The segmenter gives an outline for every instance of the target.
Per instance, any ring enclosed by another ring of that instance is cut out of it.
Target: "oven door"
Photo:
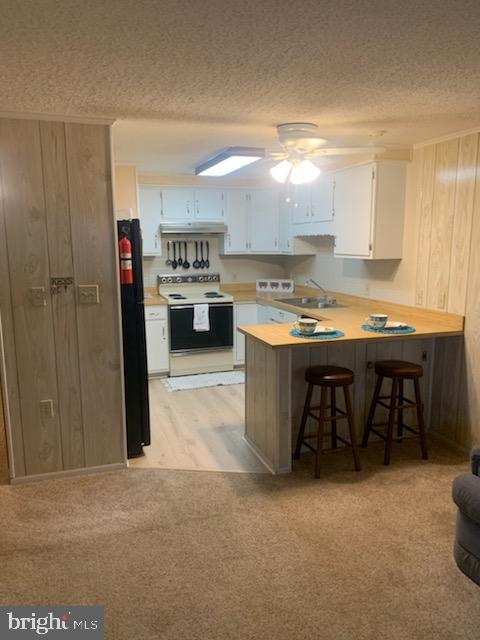
[[[210,331],[195,331],[193,327],[194,305],[178,305],[170,306],[170,352],[174,355],[179,355],[202,351],[223,350],[233,350],[233,303],[209,303],[209,315]]]

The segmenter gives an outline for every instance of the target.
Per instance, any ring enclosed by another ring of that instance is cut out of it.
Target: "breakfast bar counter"
[[[382,359],[400,359],[422,364],[425,373],[421,381],[427,427],[430,421],[431,385],[436,340],[461,340],[464,324],[463,316],[336,293],[332,293],[340,306],[326,309],[306,309],[289,305],[277,300],[269,303],[294,313],[319,319],[321,326],[332,326],[344,333],[343,337],[332,339],[301,338],[290,336],[293,324],[275,324],[243,326],[238,329],[246,336],[246,388],[245,441],[272,473],[286,473],[291,472],[292,443],[296,438],[305,397],[306,387],[303,374],[308,366],[324,364],[343,366],[353,370],[355,379],[352,391],[355,427],[359,436],[362,432],[375,382],[374,361]],[[415,328],[415,334],[388,334],[365,331],[362,326],[370,313],[383,313],[388,315],[390,320],[404,322]]]

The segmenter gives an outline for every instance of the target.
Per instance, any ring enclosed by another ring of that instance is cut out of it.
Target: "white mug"
[[[309,318],[298,318],[296,323],[294,325],[297,330],[301,333],[308,334],[314,334],[318,323],[317,319]]]
[[[388,320],[388,314],[372,313],[366,320],[368,325],[374,328],[384,328]]]

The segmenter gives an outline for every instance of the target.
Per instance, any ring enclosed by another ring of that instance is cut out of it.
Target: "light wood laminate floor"
[[[159,378],[149,382],[150,405],[151,446],[144,448],[145,456],[130,460],[131,467],[243,472],[267,473],[266,469],[249,448],[243,439],[244,429],[244,384],[169,392]]]

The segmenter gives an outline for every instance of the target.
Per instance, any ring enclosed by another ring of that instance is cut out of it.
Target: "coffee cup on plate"
[[[312,318],[298,318],[294,325],[297,330],[301,333],[310,335],[314,333],[317,327],[318,321]]]
[[[371,313],[367,319],[367,323],[370,327],[375,328],[384,328],[388,320],[388,315],[379,313]]]

